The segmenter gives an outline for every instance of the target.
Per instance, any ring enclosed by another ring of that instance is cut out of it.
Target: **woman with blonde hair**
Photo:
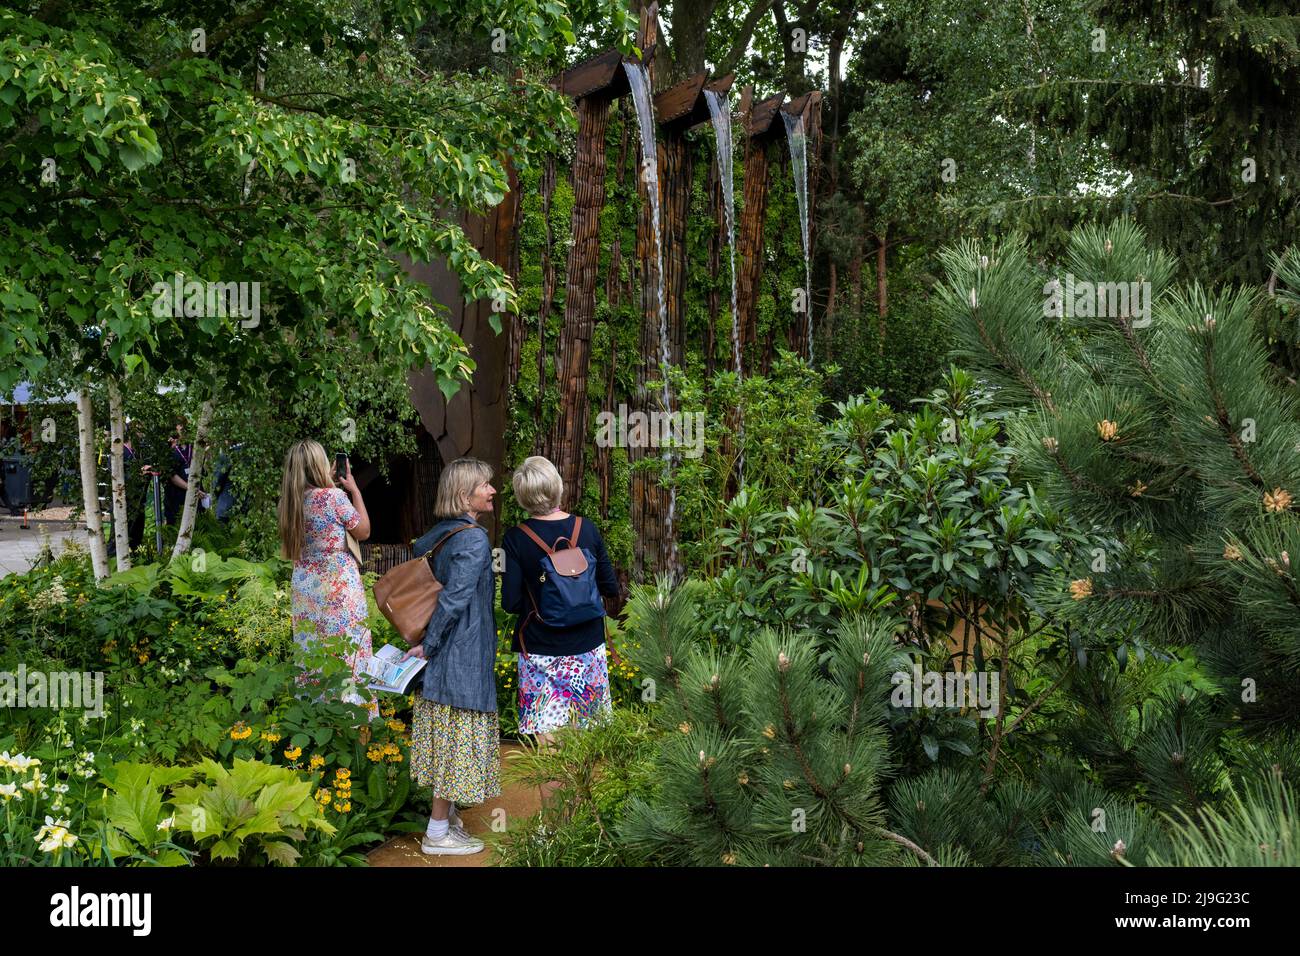
[[[554,465],[543,456],[528,457],[512,476],[512,487],[518,503],[530,516],[525,522],[507,531],[502,542],[506,562],[502,585],[502,608],[518,616],[512,646],[518,654],[519,730],[550,744],[553,732],[567,725],[585,726],[612,710],[605,642],[605,612],[600,599],[620,594],[613,566],[596,524],[561,509],[564,491],[562,479]],[[565,548],[581,548],[594,558],[594,588],[576,622],[544,619],[542,611],[546,573],[543,562],[563,540]]]
[[[455,806],[480,804],[500,794],[499,736],[495,674],[496,639],[494,609],[495,584],[489,538],[477,519],[493,510],[492,467],[476,458],[459,458],[446,466],[440,477],[434,511],[441,520],[413,545],[414,556],[427,555],[434,575],[443,587],[422,643],[406,655],[426,659],[421,693],[414,701],[410,773],[417,784],[432,789],[432,812],[420,850],[429,855],[464,855],[483,851],[483,842],[466,834]]]
[[[358,565],[348,547],[347,536],[360,543],[370,535],[370,522],[363,499],[350,468],[336,480],[332,477],[329,460],[322,446],[314,440],[299,440],[286,453],[278,515],[282,556],[294,562],[292,581],[292,620],[295,641],[306,651],[321,638],[345,638],[352,651],[345,657],[355,685],[359,672],[364,677],[365,659],[372,655],[371,635],[367,627],[368,608]],[[344,695],[345,702],[367,706],[371,720],[378,716],[377,701],[367,702],[354,690]],[[299,679],[304,685],[315,682],[306,673]]]

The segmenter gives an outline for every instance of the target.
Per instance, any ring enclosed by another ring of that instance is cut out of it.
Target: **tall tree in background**
[[[543,83],[484,72],[437,81],[415,65],[405,34],[430,14],[453,20],[488,47],[499,29],[522,59],[548,62],[575,37],[565,11],[550,5],[491,2],[325,6],[304,0],[213,14],[178,2],[148,9],[105,1],[93,14],[56,3],[0,12],[0,167],[7,173],[0,194],[0,337],[6,360],[0,366],[0,391],[45,372],[50,354],[70,357],[70,382],[79,387],[144,368],[181,382],[200,400],[246,401],[251,392],[307,389],[342,398],[313,345],[339,335],[353,337],[384,373],[427,363],[448,395],[470,376],[474,366],[422,285],[407,278],[393,254],[417,261],[447,260],[469,298],[493,297],[512,310],[515,293],[500,268],[482,258],[446,208],[491,208],[506,190],[505,154],[524,165],[554,144],[563,104]],[[235,315],[207,283],[258,284],[261,313]],[[266,56],[265,84],[257,63]]]

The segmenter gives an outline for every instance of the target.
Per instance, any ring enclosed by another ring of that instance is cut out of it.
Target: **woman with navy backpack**
[[[505,533],[503,541],[505,564],[501,597],[503,610],[518,615],[512,645],[518,655],[519,729],[549,744],[552,732],[571,724],[583,727],[611,710],[602,596],[615,597],[620,589],[603,540],[594,523],[560,509],[565,487],[555,466],[543,456],[527,458],[513,476],[512,485],[517,502],[531,517]]]

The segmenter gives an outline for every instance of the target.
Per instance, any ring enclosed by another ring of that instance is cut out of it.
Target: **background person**
[[[414,544],[415,556],[429,555],[435,576],[444,586],[422,643],[405,656],[426,659],[422,689],[414,704],[410,773],[417,784],[432,789],[432,808],[421,850],[430,855],[463,855],[483,851],[483,842],[466,834],[454,806],[479,804],[500,795],[500,746],[494,666],[496,651],[492,554],[486,529],[476,523],[479,516],[493,511],[492,467],[474,458],[460,458],[447,465],[440,477],[434,512],[441,520]]]
[[[370,535],[370,521],[359,489],[349,469],[335,483],[327,455],[320,444],[310,439],[294,443],[286,454],[278,514],[282,556],[294,562],[291,603],[294,638],[305,651],[313,647],[318,637],[345,637],[352,650],[345,658],[354,679],[364,674],[365,659],[372,655],[371,636],[367,626],[368,607],[357,561],[348,550],[346,535],[361,543]],[[377,701],[368,702],[352,690],[343,696],[344,702],[367,706],[371,721],[379,715]],[[306,674],[302,683],[312,683]]]

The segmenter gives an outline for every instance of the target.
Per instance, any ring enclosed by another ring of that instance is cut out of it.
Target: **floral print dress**
[[[360,522],[360,516],[343,490],[336,488],[312,488],[307,492],[304,511],[305,543],[292,575],[292,615],[294,639],[306,650],[318,636],[346,636],[353,651],[344,659],[351,669],[354,683],[359,673],[365,679],[364,660],[372,655],[371,635],[367,627],[368,608],[358,566],[346,543],[346,533]],[[354,689],[343,696],[344,702],[367,706],[372,720],[378,717],[378,701],[367,703]],[[302,685],[317,683],[305,672],[299,679]]]

